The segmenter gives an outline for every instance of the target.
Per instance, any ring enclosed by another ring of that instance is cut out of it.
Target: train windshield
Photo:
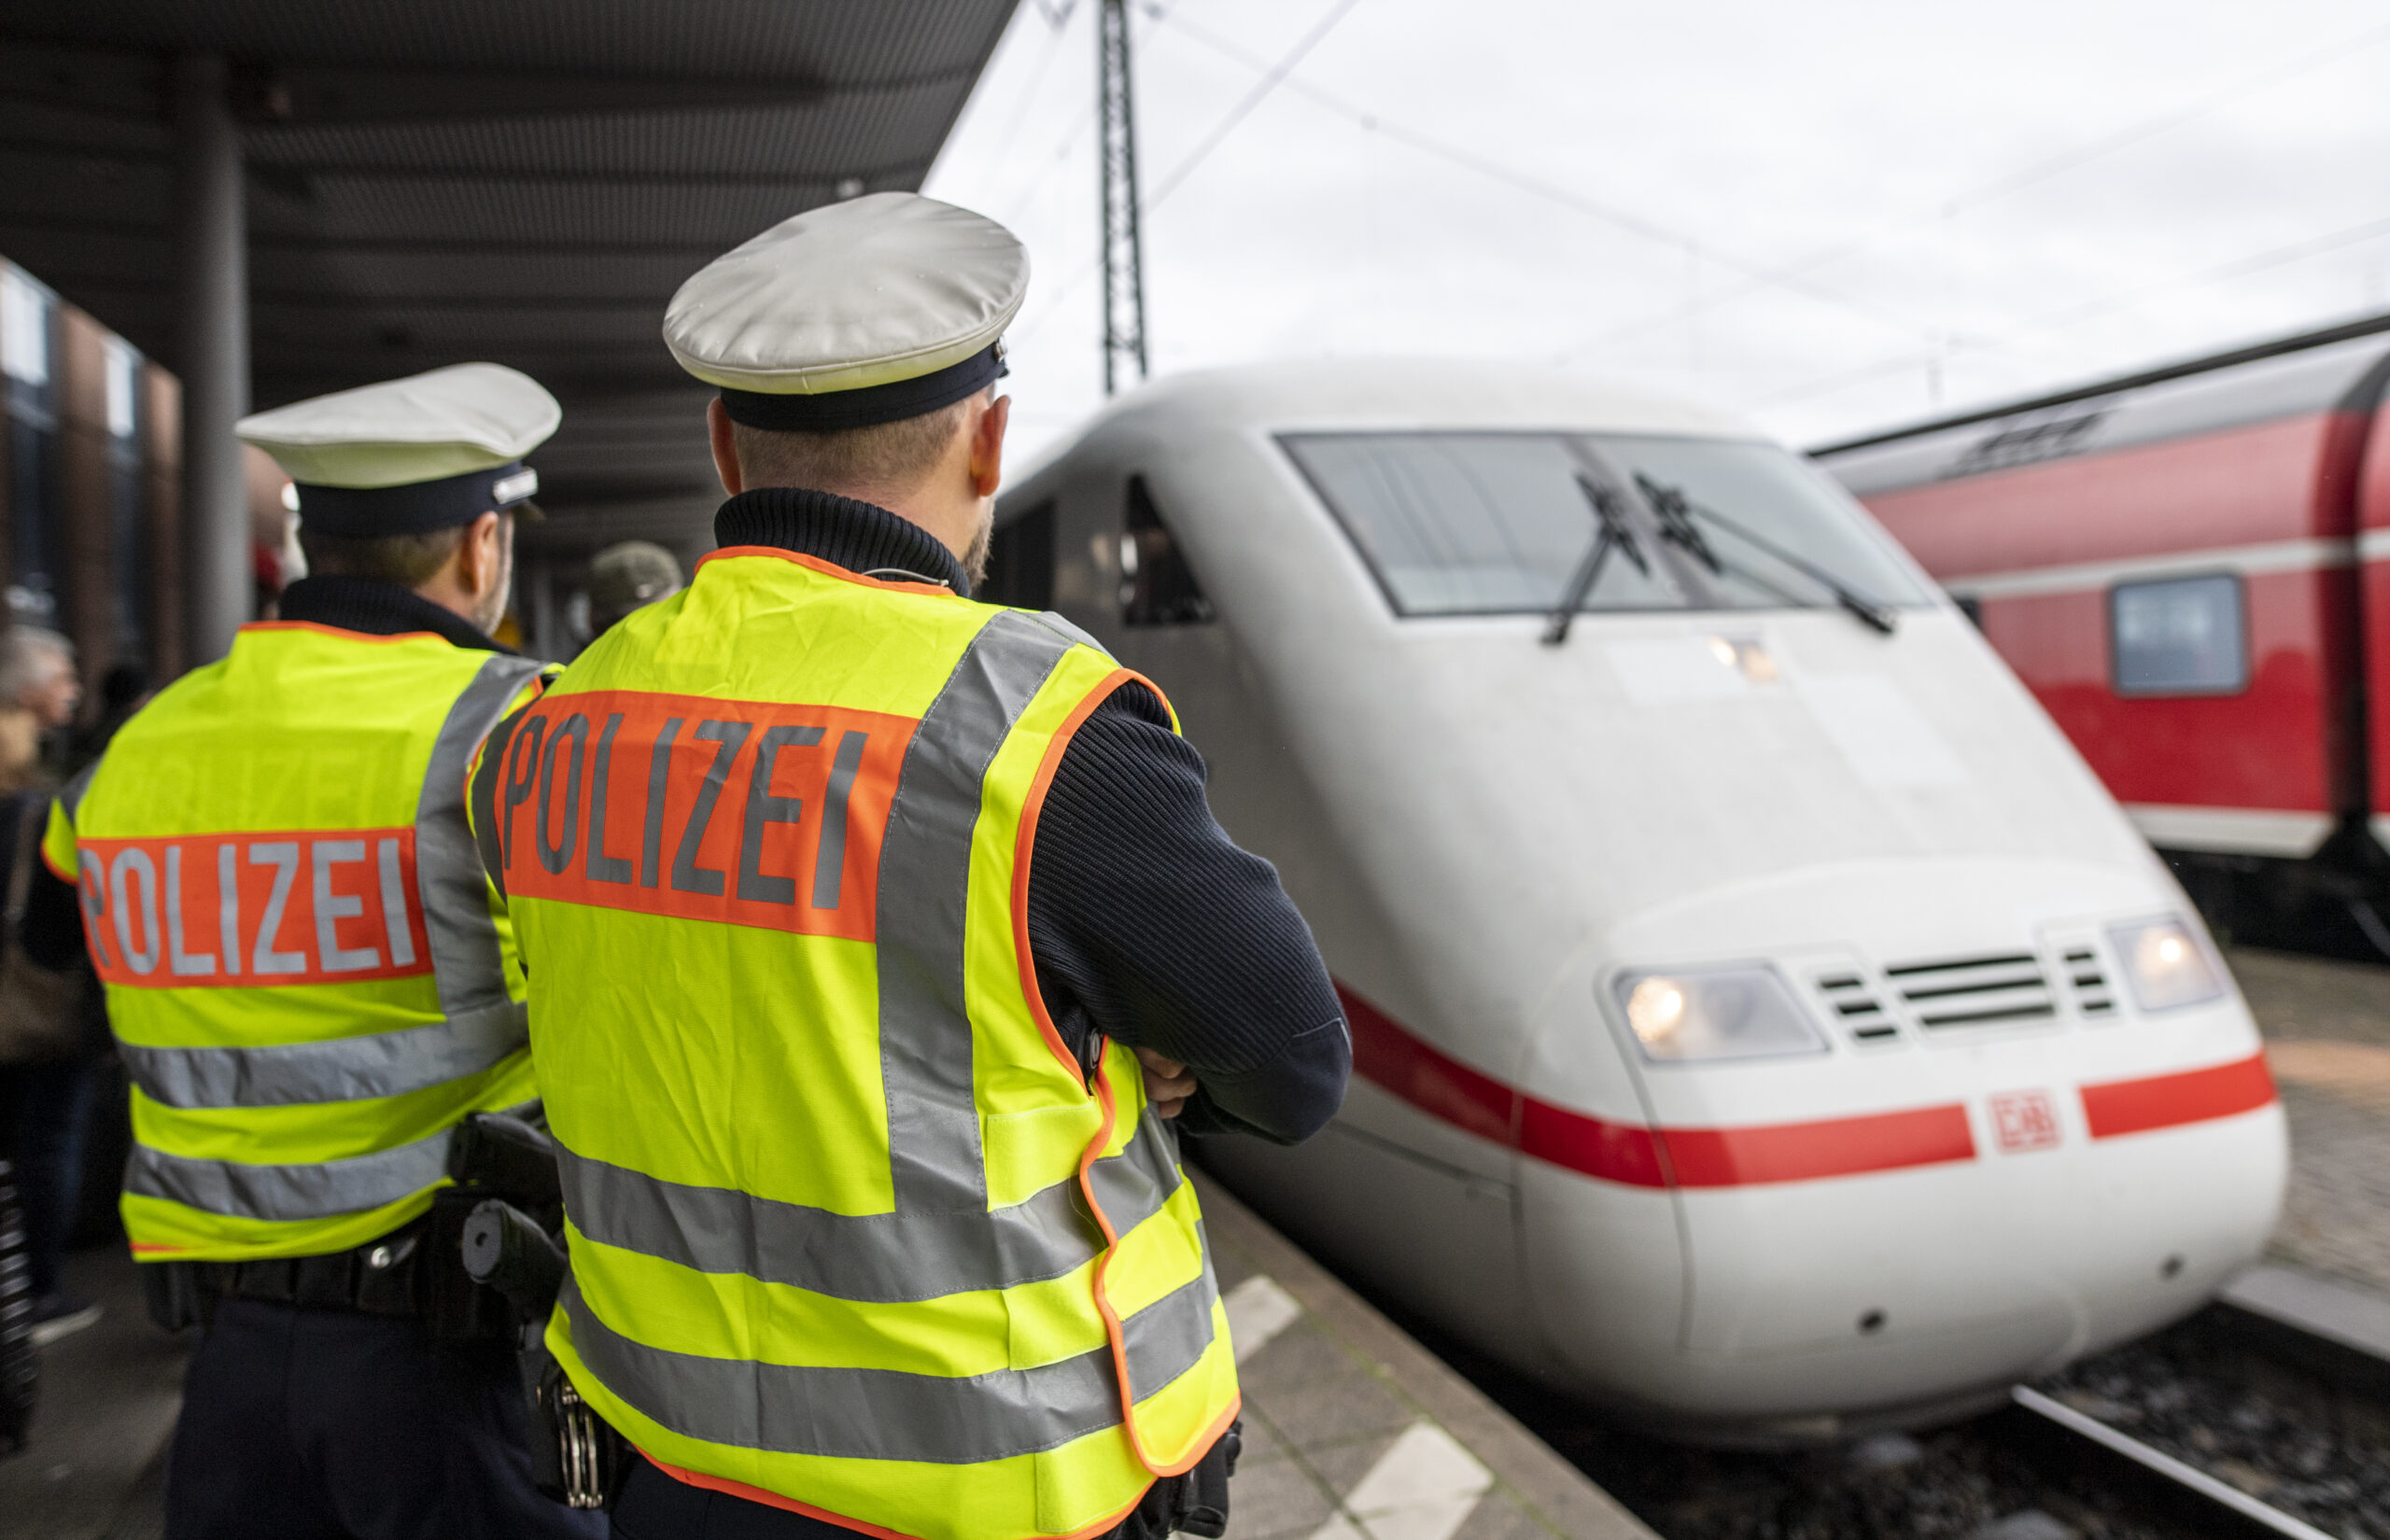
[[[1564,597],[1571,577],[1604,527],[1603,504],[1621,511],[1645,561],[1608,559],[1581,607],[1588,610],[1850,607],[1857,610],[1930,603],[1927,595],[1839,494],[1787,451],[1764,442],[1657,435],[1402,432],[1286,435],[1282,443],[1361,551],[1399,614],[1415,616],[1550,612]]]

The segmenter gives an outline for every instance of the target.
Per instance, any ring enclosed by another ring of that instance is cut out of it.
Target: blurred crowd
[[[92,1137],[122,1139],[112,1115],[108,1127],[94,1130],[94,1109],[121,1101],[97,1094],[115,1071],[98,983],[86,968],[61,975],[25,958],[21,929],[49,801],[56,790],[92,760],[150,693],[149,679],[138,666],[117,665],[103,677],[94,708],[87,713],[75,649],[65,636],[38,626],[16,624],[0,636],[0,871],[5,873],[6,924],[0,939],[0,1154],[10,1165],[23,1215],[25,1253],[35,1306],[34,1339],[39,1346],[97,1322],[101,1307],[66,1292],[63,1256],[90,1208],[105,1226],[107,1195],[83,1193],[81,1180]]]

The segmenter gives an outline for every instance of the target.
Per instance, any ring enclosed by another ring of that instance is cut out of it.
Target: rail
[[[2264,1540],[2340,1540],[2336,1536],[2270,1506],[2214,1477],[2028,1386],[2017,1386],[2012,1393],[2015,1414],[2039,1421],[2023,1423],[2028,1444],[2040,1444],[2043,1460],[2065,1463],[2104,1485],[2130,1487],[2144,1500],[2139,1506],[2163,1511],[2200,1535],[2260,1537]]]

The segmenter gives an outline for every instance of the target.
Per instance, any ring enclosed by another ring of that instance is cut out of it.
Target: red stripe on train
[[[2104,1139],[2236,1115],[2261,1108],[2276,1100],[2275,1087],[2261,1052],[2243,1060],[2186,1072],[2081,1086],[2081,1095],[2091,1137]]]
[[[1823,1179],[1971,1160],[1977,1155],[1965,1106],[1957,1104],[1777,1125],[1710,1128],[1662,1127],[1610,1122],[1538,1099],[1440,1052],[1340,983],[1339,993],[1352,1029],[1356,1071],[1381,1088],[1451,1126],[1541,1160],[1596,1179],[1646,1187],[1723,1187]],[[2260,1055],[2232,1065],[2080,1088],[2091,1134],[2096,1139],[2235,1115],[2270,1103],[2274,1089]]]
[[[1722,1186],[1810,1180],[1974,1159],[1976,1152],[1963,1103],[1783,1125],[1708,1129],[1665,1129],[1661,1133],[1680,1186]]]
[[[1338,989],[1353,1030],[1356,1071],[1390,1093],[1455,1127],[1581,1174],[1631,1185],[1715,1187],[1820,1179],[1975,1158],[1975,1147],[1964,1107],[1958,1104],[1877,1114],[1778,1125],[1725,1128],[1661,1128],[1610,1122],[1537,1099],[1439,1052],[1341,984]]]

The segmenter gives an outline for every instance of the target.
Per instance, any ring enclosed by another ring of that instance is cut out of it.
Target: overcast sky
[[[1702,0],[1596,7],[1556,0],[1132,0],[1149,335],[1156,374],[1276,357],[1427,353],[1521,358],[1639,382],[1743,411],[1801,445],[2390,308],[2390,11],[2363,0],[2244,0],[2232,6],[2129,0],[2011,0],[2001,6],[1815,0]],[[1093,0],[1025,0],[925,190],[1002,218],[1030,244],[1036,276],[1012,341],[1019,450],[1061,434],[1101,401]]]

